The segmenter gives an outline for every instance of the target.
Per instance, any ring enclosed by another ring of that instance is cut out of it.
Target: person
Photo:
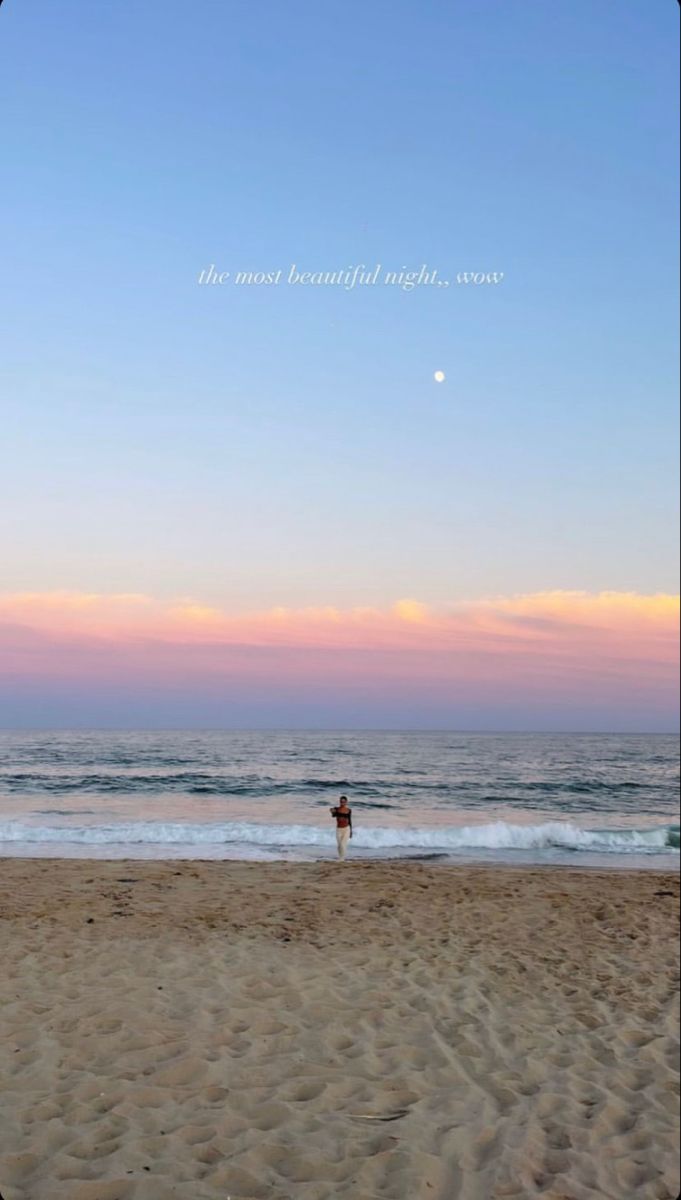
[[[330,809],[331,816],[336,820],[336,836],[338,851],[338,856],[341,861],[345,859],[349,839],[352,837],[352,811],[348,804],[347,796],[341,796],[338,806]]]

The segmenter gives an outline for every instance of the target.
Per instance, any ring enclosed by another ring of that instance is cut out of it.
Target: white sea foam
[[[359,850],[402,853],[425,851],[448,853],[477,850],[494,851],[520,851],[553,849],[617,854],[678,851],[678,828],[667,826],[645,829],[586,829],[568,821],[556,821],[533,825],[497,821],[492,823],[464,826],[400,827],[362,827],[355,832],[354,847]],[[141,821],[86,825],[40,825],[18,820],[0,822],[0,843],[109,846],[190,846],[203,847],[253,846],[274,848],[331,847],[334,841],[333,831],[312,825],[237,822],[205,823]]]

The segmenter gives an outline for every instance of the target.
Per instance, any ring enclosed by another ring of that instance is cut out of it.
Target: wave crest
[[[667,826],[648,829],[584,829],[568,821],[528,825],[498,821],[481,825],[386,828],[382,827],[360,827],[355,832],[355,846],[359,849],[385,851],[405,851],[421,849],[454,853],[469,850],[501,851],[551,849],[621,854],[671,851],[679,849],[679,826]],[[108,825],[70,826],[35,825],[16,820],[0,822],[0,843],[41,843],[92,845],[220,846],[242,844],[273,848],[318,846],[324,848],[333,845],[333,830],[310,825],[264,824],[245,822],[205,823],[154,821],[122,822]]]

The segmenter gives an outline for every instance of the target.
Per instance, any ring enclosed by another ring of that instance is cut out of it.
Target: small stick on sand
[[[362,1114],[349,1114],[351,1118],[356,1119],[387,1122],[396,1120],[406,1116],[409,1110],[405,1109],[386,1115]]]

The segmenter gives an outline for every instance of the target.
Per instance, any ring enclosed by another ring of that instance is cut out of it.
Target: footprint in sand
[[[293,1084],[290,1093],[286,1096],[282,1096],[282,1099],[291,1102],[305,1102],[318,1099],[322,1094],[326,1088],[326,1083],[315,1079]]]

